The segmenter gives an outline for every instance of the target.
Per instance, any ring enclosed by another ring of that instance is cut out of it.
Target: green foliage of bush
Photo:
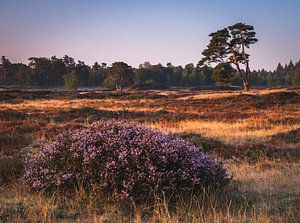
[[[108,70],[108,75],[106,80],[110,82],[108,83],[110,84],[114,84],[116,90],[122,90],[122,88],[128,86],[132,85],[133,81],[133,71],[131,67],[127,64],[123,62],[116,62],[112,64],[112,65]],[[107,82],[104,83],[106,83],[108,84]]]
[[[75,71],[72,71],[72,72],[65,75],[64,76],[64,82],[65,86],[68,90],[75,91],[78,89],[80,81],[79,76]]]
[[[300,69],[297,69],[294,74],[292,80],[293,85],[300,85]]]
[[[234,81],[235,77],[235,73],[236,73],[234,69],[232,68],[230,64],[226,63],[222,63],[218,65],[213,69],[213,73],[212,78],[218,85],[223,85],[227,86],[229,85]]]
[[[116,87],[113,81],[112,80],[107,78],[107,79],[104,80],[103,85],[104,87],[111,90],[115,90],[116,88]]]

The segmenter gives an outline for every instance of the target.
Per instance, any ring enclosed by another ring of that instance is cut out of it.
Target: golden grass
[[[288,89],[286,88],[281,88],[279,89],[272,89],[256,90],[252,90],[246,93],[242,91],[228,91],[213,93],[210,91],[203,92],[202,90],[201,92],[188,96],[180,97],[177,99],[184,100],[191,100],[210,99],[218,99],[228,97],[237,96],[245,94],[250,95],[264,95],[272,93],[284,92],[288,92]]]
[[[4,110],[9,109],[19,111],[49,112],[66,111],[64,110],[76,109],[86,107],[94,108],[96,109],[110,111],[122,111],[124,110],[137,112],[139,111],[144,112],[155,111],[159,110],[154,108],[140,107],[136,107],[135,105],[139,104],[141,100],[124,100],[122,101],[110,99],[75,99],[71,100],[53,99],[41,99],[37,100],[25,100],[21,103],[13,103],[15,104],[7,103],[2,103],[0,110]],[[142,102],[147,104],[148,100]]]
[[[176,122],[169,122],[163,121],[150,124],[151,127],[156,128],[169,133],[196,133],[201,135],[205,137],[214,138],[223,142],[227,144],[233,144],[258,143],[263,143],[269,141],[271,137],[279,133],[284,133],[300,128],[300,123],[290,124],[273,124],[265,123],[257,121],[255,122],[251,119],[244,119],[246,120],[235,122],[206,121],[200,120],[188,120]]]
[[[227,163],[227,165],[236,180],[237,179],[240,183],[239,190],[258,194],[259,195],[264,195],[268,194],[271,196],[279,196],[286,194],[291,194],[300,195],[300,186],[299,188],[300,178],[300,163],[298,162],[285,163],[272,160],[268,160],[264,159],[254,164],[248,163]],[[298,197],[300,200],[300,196]]]
[[[231,161],[227,162],[227,166],[233,175],[239,189],[231,189],[220,197],[210,192],[205,192],[201,195],[179,200],[176,207],[170,209],[168,205],[168,201],[164,199],[158,199],[151,206],[145,205],[141,205],[135,206],[131,209],[124,209],[121,204],[110,201],[96,194],[90,194],[83,190],[78,190],[75,196],[67,199],[63,198],[49,197],[39,194],[28,192],[26,188],[19,184],[14,185],[8,190],[5,188],[0,189],[0,216],[4,215],[1,211],[13,212],[10,222],[24,222],[24,218],[32,222],[147,222],[177,222],[214,223],[224,222],[228,223],[251,222],[259,223],[274,222],[298,222],[300,216],[297,210],[300,206],[300,163],[282,163],[271,160],[262,160],[256,163],[235,163]]]
[[[175,208],[169,207],[166,200],[158,200],[151,206],[137,206],[124,210],[122,204],[106,200],[97,194],[89,194],[83,190],[79,190],[75,197],[68,199],[54,197],[48,197],[38,194],[29,192],[22,184],[18,183],[0,188],[0,222],[138,222],[156,222],[231,223],[252,222],[263,223],[300,222],[300,165],[299,160],[290,161],[282,159],[258,158],[254,163],[240,159],[234,159],[224,160],[229,170],[233,175],[233,181],[225,195],[219,197],[209,193],[204,194],[205,199],[201,197],[193,197],[178,203]],[[270,102],[269,106],[263,107],[255,106],[255,100],[249,103],[242,101],[223,103],[219,99],[242,96],[243,92],[194,92],[154,91],[149,93],[177,97],[171,98],[146,99],[137,97],[133,99],[110,97],[102,99],[95,98],[71,99],[28,99],[21,101],[6,101],[0,103],[0,111],[8,113],[12,110],[32,115],[30,119],[8,120],[0,120],[0,133],[10,138],[6,143],[0,142],[1,149],[5,151],[10,148],[23,150],[29,141],[33,144],[41,144],[54,134],[77,124],[78,116],[86,116],[80,113],[71,120],[58,119],[53,121],[44,117],[73,109],[79,109],[86,107],[107,111],[127,111],[132,113],[133,120],[135,112],[151,112],[164,111],[169,112],[168,117],[174,118],[175,115],[187,115],[187,117],[159,121],[145,118],[144,123],[153,128],[172,133],[192,133],[215,139],[227,144],[229,149],[234,145],[252,145],[271,142],[271,137],[281,133],[286,133],[300,128],[300,102],[276,104]],[[261,95],[292,91],[289,89],[270,89],[265,90],[254,90],[246,94]],[[188,115],[199,115],[199,118],[192,118]],[[298,148],[300,143],[288,147]],[[0,161],[8,158],[0,155]],[[13,164],[13,157],[9,157],[9,162]],[[7,166],[2,168],[5,172]],[[79,124],[90,124],[88,122]],[[219,100],[216,104],[215,99]]]

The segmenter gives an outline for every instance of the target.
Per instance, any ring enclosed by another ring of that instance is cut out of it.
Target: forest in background
[[[170,63],[165,65],[159,64],[154,65],[149,62],[141,63],[138,68],[134,68],[123,62],[117,62],[109,66],[105,63],[101,63],[95,62],[91,67],[80,60],[76,63],[75,59],[66,55],[62,58],[57,58],[55,55],[50,58],[40,57],[30,57],[28,65],[21,63],[13,63],[3,55],[1,59],[0,70],[0,85],[9,86],[9,85],[28,86],[64,86],[64,76],[69,73],[75,72],[79,78],[79,86],[90,87],[97,87],[99,86],[110,87],[111,84],[108,78],[110,72],[115,72],[119,65],[122,70],[125,66],[126,73],[124,77],[124,86],[141,85],[151,85],[175,87],[188,87],[209,86],[222,85],[222,83],[217,83],[213,77],[213,67],[205,65],[203,66],[195,65],[191,63],[184,66],[175,66]],[[250,78],[250,86],[287,86],[300,84],[300,61],[296,62],[291,61],[283,66],[280,62],[274,71],[260,70],[252,70]],[[237,77],[229,84],[237,86],[242,86],[241,80]],[[115,66],[115,69],[111,69]]]

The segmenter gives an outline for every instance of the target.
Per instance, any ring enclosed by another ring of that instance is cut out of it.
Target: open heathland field
[[[199,91],[186,89],[157,91],[126,91],[120,92],[108,91],[75,93],[42,91],[37,92],[5,91],[0,92],[0,222],[263,222],[300,222],[300,88],[278,88],[276,89],[255,89],[245,94],[239,90],[215,91]],[[227,187],[221,192],[207,190],[197,194],[174,199],[158,196],[156,200],[137,204],[126,202],[118,202],[102,194],[78,188],[75,194],[68,196],[53,194],[44,194],[32,191],[18,179],[23,175],[24,157],[37,151],[39,147],[61,132],[89,127],[96,121],[112,119],[138,123],[169,134],[175,135],[203,148],[205,152],[224,162],[231,175],[232,179]]]

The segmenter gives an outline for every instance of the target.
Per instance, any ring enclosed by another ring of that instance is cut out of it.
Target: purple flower
[[[136,199],[141,199],[148,196],[151,191],[156,190],[170,191],[175,190],[179,192],[194,191],[206,186],[221,188],[229,182],[230,177],[223,164],[211,157],[203,153],[202,149],[180,138],[162,133],[137,124],[111,120],[95,122],[91,127],[62,133],[57,136],[49,143],[43,146],[37,154],[26,161],[23,180],[30,185],[33,189],[49,191],[57,190],[69,193],[79,184],[87,185],[95,184],[104,192],[109,194],[118,199],[124,199],[130,197]]]

